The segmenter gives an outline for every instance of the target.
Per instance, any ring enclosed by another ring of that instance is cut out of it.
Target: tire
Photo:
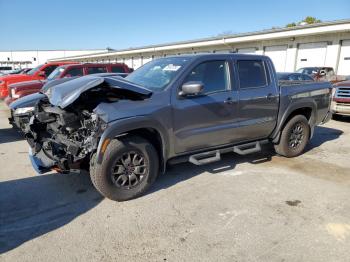
[[[92,182],[96,189],[104,196],[112,200],[119,201],[124,201],[136,198],[144,194],[154,182],[156,180],[159,170],[159,157],[153,145],[143,138],[135,136],[120,139],[116,139],[111,141],[106,150],[101,164],[96,163],[96,156],[92,156],[90,166],[90,174]]]
[[[295,157],[302,154],[309,140],[310,136],[310,127],[308,121],[305,116],[301,115],[296,115],[287,122],[282,131],[281,137],[279,143],[274,145],[275,150],[277,154],[290,158],[291,157]]]

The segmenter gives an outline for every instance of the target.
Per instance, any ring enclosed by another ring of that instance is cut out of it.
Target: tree
[[[321,20],[314,17],[308,16],[306,17],[301,21],[296,23],[294,22],[287,24],[286,27],[293,27],[298,25],[309,24],[313,24],[322,22]]]
[[[296,23],[292,22],[294,23],[290,23],[285,26],[287,27],[292,27],[296,26]]]
[[[320,23],[321,21],[321,20],[314,17],[308,16],[301,22],[304,22],[308,24]]]

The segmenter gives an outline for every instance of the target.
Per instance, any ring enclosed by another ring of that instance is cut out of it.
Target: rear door
[[[278,88],[275,83],[274,76],[271,72],[273,69],[268,61],[263,59],[253,59],[244,58],[244,59],[235,61],[236,68],[239,81],[239,103],[238,107],[240,128],[239,126],[239,135],[242,140],[250,140],[269,137],[276,124],[279,105],[279,95]]]

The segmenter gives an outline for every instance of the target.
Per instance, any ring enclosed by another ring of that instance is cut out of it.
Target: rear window
[[[239,80],[240,84],[240,88],[254,88],[267,86],[268,81],[267,80],[267,76],[265,66],[263,61],[259,60],[239,60],[238,62],[237,60],[238,70]]]
[[[111,72],[116,73],[125,73],[124,67],[120,66],[112,66],[111,68]]]
[[[87,69],[87,73],[90,74],[105,73],[107,72],[106,67],[88,67]]]

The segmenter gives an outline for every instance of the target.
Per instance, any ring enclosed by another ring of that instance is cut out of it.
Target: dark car
[[[73,169],[89,170],[93,185],[103,195],[113,200],[122,201],[137,197],[146,192],[156,179],[159,173],[165,172],[168,163],[188,161],[196,165],[200,165],[220,160],[221,154],[231,152],[243,155],[260,151],[263,144],[268,143],[273,144],[277,153],[286,157],[294,157],[300,155],[313,135],[315,126],[328,121],[331,116],[329,109],[332,89],[330,83],[313,82],[289,85],[279,86],[271,59],[265,56],[236,54],[202,54],[161,58],[147,63],[125,78],[117,77],[85,76],[51,86],[44,94],[40,94],[40,100],[31,111],[30,121],[22,128],[30,147],[30,157],[34,168],[41,174],[53,170],[61,172],[68,172]]]
[[[281,73],[277,73],[277,76],[278,80],[287,81],[314,81],[314,79],[308,75],[300,73],[292,73],[285,72]]]

